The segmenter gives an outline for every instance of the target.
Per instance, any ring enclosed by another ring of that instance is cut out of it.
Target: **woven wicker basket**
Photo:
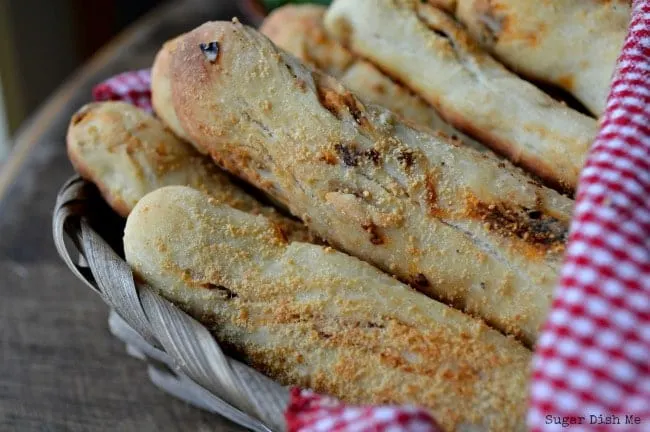
[[[95,186],[78,177],[74,177],[65,183],[58,194],[53,216],[53,234],[58,253],[73,273],[104,300],[111,309],[109,324],[112,333],[126,343],[128,353],[147,362],[149,376],[153,383],[165,391],[198,407],[221,415],[242,426],[255,431],[281,431],[285,429],[283,413],[288,400],[288,390],[266,376],[235,360],[226,356],[205,327],[148,287],[135,284],[132,272],[123,258],[121,239],[125,222],[105,204]]]

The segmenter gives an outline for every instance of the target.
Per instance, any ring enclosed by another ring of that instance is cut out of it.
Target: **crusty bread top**
[[[446,430],[523,430],[528,369],[531,353],[515,341],[487,327],[480,321],[425,297],[366,263],[329,248],[298,242],[288,244],[276,238],[272,225],[261,216],[255,217],[221,205],[196,191],[181,187],[165,187],[144,197],[128,218],[124,238],[126,258],[140,278],[208,326],[219,340],[254,366],[284,384],[304,386],[356,403],[415,403],[429,409]]]
[[[469,31],[481,44],[512,69],[529,77],[556,85],[571,93],[598,117],[603,112],[617,58],[623,45],[631,12],[630,0],[596,1],[557,0],[549,1],[527,0],[458,0],[455,9],[456,16],[466,25]]]
[[[414,126],[427,128],[447,135],[451,138],[481,151],[489,151],[485,146],[452,126],[441,118],[434,108],[407,88],[395,82],[372,64],[352,54],[337,41],[327,34],[323,26],[323,18],[326,10],[325,6],[309,5],[288,5],[277,9],[267,17],[260,28],[260,32],[270,38],[275,45],[295,56],[303,63],[326,73],[340,80],[344,86],[356,94],[364,101],[386,107]]]
[[[337,37],[342,44],[373,63],[411,88],[436,108],[447,121],[540,177],[553,186],[570,192],[575,187],[589,147],[597,132],[597,121],[567,107],[508,70],[480,48],[463,28],[446,13],[418,0],[335,0],[326,12],[325,25],[329,33]]]
[[[127,216],[138,201],[149,192],[167,185],[185,185],[204,191],[220,202],[249,213],[266,215],[277,225],[279,234],[289,238],[307,241],[313,240],[303,225],[280,214],[273,208],[264,206],[236,185],[208,158],[201,155],[188,144],[180,140],[157,119],[130,104],[122,102],[102,102],[85,105],[72,117],[67,134],[67,147],[69,158],[75,168],[83,177],[96,184],[108,204],[120,215]]]
[[[546,315],[561,260],[573,202],[550,189],[540,186],[508,163],[441,137],[409,127],[390,111],[375,105],[365,104],[333,78],[301,65],[296,59],[273,45],[265,36],[238,23],[212,22],[193,30],[182,39],[172,59],[174,106],[183,126],[195,144],[211,154],[218,163],[277,198],[331,244],[411,282],[430,295],[476,313],[504,331],[517,334],[532,344]],[[200,45],[211,43],[220,48],[217,58],[201,51]]]

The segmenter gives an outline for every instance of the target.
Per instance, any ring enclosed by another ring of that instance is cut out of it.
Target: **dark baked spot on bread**
[[[364,152],[364,155],[374,164],[372,165],[379,166],[380,164],[380,153],[375,149],[369,149]]]
[[[239,297],[237,293],[221,285],[217,285],[212,283],[203,283],[199,285],[203,288],[219,292],[225,300],[230,300]]]
[[[386,242],[383,236],[382,236],[378,227],[372,222],[368,222],[370,223],[362,224],[362,228],[371,235],[369,239],[373,245],[382,245]]]
[[[568,235],[568,225],[552,216],[546,214],[540,209],[530,209],[514,206],[505,202],[487,203],[477,200],[470,199],[468,205],[469,216],[482,220],[487,228],[504,236],[514,236],[542,250],[552,252],[561,252]]]
[[[412,151],[410,150],[400,150],[399,154],[398,154],[397,158],[406,168],[410,168],[412,165],[414,160],[414,156]]]
[[[369,125],[369,123],[363,112],[363,108],[353,94],[347,91],[340,93],[319,83],[317,87],[319,101],[322,106],[333,114],[337,119],[342,120],[346,114],[350,114],[358,125]]]
[[[359,154],[355,146],[352,145],[336,144],[335,149],[340,158],[342,159],[344,164],[349,167],[354,166],[358,166],[359,160]]]

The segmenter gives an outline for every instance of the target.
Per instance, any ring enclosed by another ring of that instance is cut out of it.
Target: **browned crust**
[[[454,147],[451,154],[443,142],[432,143],[446,162],[457,160],[452,154],[459,150],[461,159],[487,171],[486,178],[501,178],[501,174],[513,175],[513,183],[508,192],[483,190],[480,173],[472,182],[454,181],[463,178],[456,165],[449,163],[442,177],[431,180],[429,189],[422,180],[435,169],[439,153],[418,147],[419,139],[410,134],[403,135],[395,117],[378,107],[364,106],[352,96],[335,80],[301,66],[250,29],[221,23],[209,23],[188,34],[173,58],[174,85],[173,90],[174,103],[184,127],[206,151],[211,151],[220,164],[288,203],[291,211],[313,226],[334,245],[407,280],[422,272],[429,284],[414,282],[431,296],[448,299],[466,299],[467,309],[490,316],[483,307],[490,302],[475,287],[484,277],[491,262],[502,275],[489,281],[490,297],[499,301],[510,291],[534,301],[515,301],[507,318],[498,317],[501,330],[521,334],[515,328],[527,326],[526,339],[532,343],[537,331],[537,321],[551,286],[558,255],[529,253],[546,248],[516,229],[508,233],[510,220],[481,223],[482,214],[465,214],[464,191],[476,191],[486,206],[500,202],[499,193],[508,193],[527,206],[534,206],[529,200],[531,194],[521,195],[521,187],[530,184],[518,169],[461,147]],[[447,236],[449,243],[439,249],[427,248],[427,257],[403,254],[423,231],[429,224],[438,237]],[[461,245],[463,259],[478,257],[466,273],[449,271],[452,261],[434,269],[435,255],[454,256],[453,241]],[[299,79],[307,82],[308,107],[292,105],[292,99],[271,117],[260,105],[268,97],[279,107],[281,97],[303,97],[294,85]],[[216,41],[222,44],[221,64],[208,64],[195,47],[200,41]],[[353,180],[365,176],[375,194],[375,201],[358,197]],[[400,227],[411,210],[419,216],[431,216],[431,221],[418,226]],[[495,248],[503,248],[505,257],[494,258],[473,240],[484,237]],[[392,182],[393,176],[381,171],[382,164],[401,171],[399,182]],[[298,170],[286,162],[285,153],[293,153],[292,161],[304,163],[307,168]],[[263,178],[257,178],[258,163],[267,163],[269,170],[263,172]],[[344,125],[354,129],[354,134],[344,135],[337,133]],[[291,123],[296,123],[295,136],[284,132]],[[499,260],[516,263],[517,271],[510,265],[500,265]],[[345,184],[345,189],[335,189],[337,180]],[[450,234],[469,228],[471,234]],[[240,98],[246,98],[247,105],[236,104]],[[229,117],[239,117],[239,122],[232,124]],[[217,94],[224,96],[217,101],[212,98]],[[423,203],[421,214],[417,203]]]
[[[575,173],[569,172],[562,172],[553,164],[554,160],[546,160],[536,156],[519,143],[504,139],[493,133],[491,128],[480,125],[473,121],[474,117],[464,115],[456,111],[452,105],[441,103],[438,95],[419,91],[412,89],[415,93],[436,108],[442,118],[461,131],[471,136],[497,153],[502,155],[541,180],[548,186],[568,196],[573,196],[579,175],[579,168]],[[438,9],[453,11],[456,6],[456,0],[429,0],[429,4],[420,5],[419,2],[412,2],[413,13],[421,23],[433,32],[438,33],[450,41],[437,49],[445,51],[454,56],[464,55],[455,51],[459,48],[472,55],[477,64],[494,61],[471,36],[467,33],[463,27],[450,16]],[[348,36],[353,30],[343,31],[338,27],[347,28],[351,25],[344,18],[336,21],[338,41],[357,55],[370,63],[395,82],[407,88],[412,88],[393,71],[381,65],[374,59],[364,55],[355,49]],[[425,17],[426,13],[432,13],[443,21],[438,25],[434,25]]]
[[[472,430],[523,430],[526,375],[531,353],[516,342],[485,327],[483,323],[423,297],[362,262],[334,251],[310,246],[293,244],[293,251],[273,237],[273,228],[259,219],[236,214],[230,209],[218,208],[194,191],[166,188],[151,194],[138,204],[125,229],[125,248],[128,261],[149,284],[207,326],[221,343],[259,370],[286,385],[300,385],[333,395],[351,403],[416,403],[431,410],[447,430],[455,430],[463,425],[477,425]],[[415,286],[429,285],[429,280],[416,273],[410,281]],[[231,272],[232,262],[244,266],[246,277],[241,279],[239,270]],[[278,272],[263,270],[266,263],[281,267]],[[354,280],[358,271],[365,275],[362,280]],[[182,222],[192,220],[191,227]],[[320,265],[323,271],[312,271]],[[189,239],[181,245],[180,239]]]

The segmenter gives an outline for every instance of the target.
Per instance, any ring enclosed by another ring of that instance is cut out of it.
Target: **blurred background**
[[[21,125],[79,67],[127,26],[157,6],[172,0],[0,0],[0,169],[12,146],[12,138]],[[326,5],[332,0],[204,0],[230,2],[238,8],[243,22],[253,25],[259,25],[267,12],[288,3],[316,3]]]
[[[130,23],[160,3],[164,0],[0,0],[0,166],[11,146],[11,138],[21,124],[78,67]]]

